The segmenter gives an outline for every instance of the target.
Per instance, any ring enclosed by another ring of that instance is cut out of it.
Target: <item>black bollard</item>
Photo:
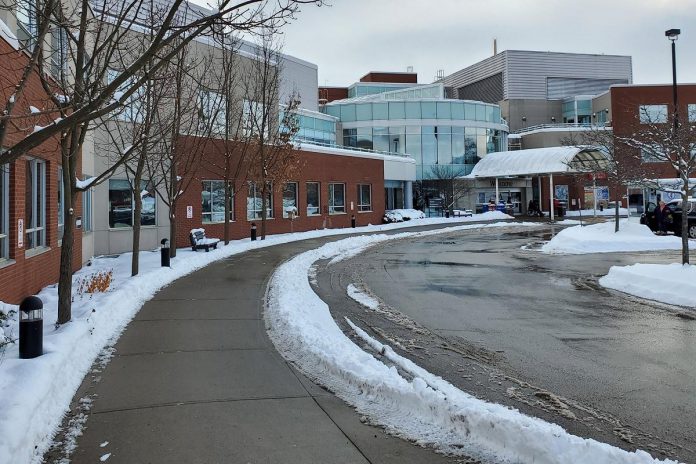
[[[450,213],[448,208],[445,212],[445,217],[448,218],[450,217]]]
[[[35,296],[31,296],[24,299],[20,304],[19,341],[19,357],[22,359],[29,359],[37,357],[43,354],[43,304],[40,298]]]
[[[251,241],[256,241],[257,228],[256,224],[252,222],[251,227]]]
[[[352,215],[351,218],[351,226],[352,228],[356,228],[356,219],[355,215]]]
[[[165,238],[161,240],[161,250],[160,248],[161,256],[161,267],[170,267],[170,248],[168,243],[168,239]]]

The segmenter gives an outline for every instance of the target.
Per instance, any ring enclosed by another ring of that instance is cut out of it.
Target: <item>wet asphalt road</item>
[[[406,355],[477,396],[504,403],[555,422],[580,435],[596,438],[629,449],[639,448],[687,462],[696,462],[696,327],[695,312],[645,301],[602,289],[595,281],[613,265],[672,262],[680,260],[676,252],[545,256],[533,247],[545,238],[542,232],[465,231],[459,233],[386,243],[330,270],[319,284],[320,295],[339,313],[353,311],[363,324],[385,340],[401,344]],[[357,283],[375,294],[390,311],[397,310],[432,333],[427,337],[414,334],[392,317],[390,323],[355,307],[344,294],[347,283]],[[441,346],[458,344],[458,349],[440,350]]]

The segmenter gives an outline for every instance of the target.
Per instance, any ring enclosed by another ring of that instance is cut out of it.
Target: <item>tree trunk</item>
[[[620,210],[620,204],[618,200],[615,203],[615,233],[619,232],[620,226],[620,218],[619,214]]]
[[[230,211],[231,187],[228,179],[225,179],[224,210],[225,217],[224,220],[224,231],[223,236],[225,245],[229,245],[229,233],[230,215]]]
[[[689,264],[689,247],[688,224],[688,213],[687,209],[688,201],[688,179],[682,179],[684,187],[681,193],[682,198],[681,225],[682,257],[682,264]]]
[[[139,253],[141,226],[142,200],[142,192],[141,188],[142,170],[144,166],[144,157],[142,157],[138,164],[133,183],[134,201],[134,208],[132,230],[133,228],[132,249],[132,261],[131,265],[132,269],[132,276],[138,275],[139,269]]]
[[[177,221],[175,212],[176,210],[176,202],[170,206],[169,222],[170,222],[169,230],[170,252],[170,259],[176,257],[177,239]]]
[[[66,194],[73,189],[69,186],[65,189],[64,200],[64,231],[61,248],[59,274],[58,291],[58,313],[57,324],[63,324],[69,322],[71,318],[72,288],[72,269],[74,230],[73,214],[71,212],[78,193]],[[64,180],[66,170],[69,174],[70,169],[64,169]]]

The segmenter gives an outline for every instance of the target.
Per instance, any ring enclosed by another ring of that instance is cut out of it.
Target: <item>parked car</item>
[[[676,235],[681,235],[682,200],[676,199],[666,203],[672,212],[673,219],[672,224],[668,225],[668,231],[672,231]],[[696,199],[689,198],[687,204],[688,238],[696,238]],[[641,216],[640,223],[648,226],[651,230],[656,231],[658,230],[656,219],[654,213],[656,206],[655,202],[648,202],[645,211]]]

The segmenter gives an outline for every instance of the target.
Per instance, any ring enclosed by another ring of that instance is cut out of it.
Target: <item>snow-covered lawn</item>
[[[547,253],[566,253],[573,254],[619,252],[627,252],[665,250],[681,250],[681,238],[674,236],[657,236],[646,226],[622,218],[620,224],[620,229],[618,233],[613,232],[615,225],[613,221],[591,225],[570,227],[561,231],[548,242],[541,247],[541,251]],[[691,240],[690,247],[696,246],[695,242]]]
[[[570,217],[575,217],[582,216],[583,218],[597,216],[607,217],[610,216],[612,217],[615,216],[615,208],[609,208],[602,210],[598,209],[595,211],[591,209],[579,210],[568,210],[564,211],[564,215]],[[625,208],[619,208],[619,215],[623,217],[628,216],[628,210]]]
[[[438,231],[355,237],[327,244],[315,250],[300,254],[279,267],[274,274],[269,287],[266,317],[270,336],[283,356],[297,365],[309,376],[324,385],[373,421],[382,425],[391,432],[422,444],[431,444],[444,452],[477,456],[507,462],[622,464],[659,462],[643,451],[629,452],[599,442],[570,435],[560,426],[527,416],[507,407],[482,401],[458,389],[441,378],[431,374],[374,339],[347,318],[348,323],[369,347],[369,352],[362,349],[345,336],[333,320],[328,307],[313,291],[307,276],[316,260],[330,259],[334,262],[349,258],[378,243],[400,238],[430,235]],[[352,285],[348,290],[349,294],[368,308],[375,309],[379,303]],[[377,353],[389,360],[390,366],[375,357]],[[491,224],[486,227],[495,227],[501,224]]]
[[[140,256],[140,276],[130,277],[130,253],[114,258],[98,258],[74,275],[74,302],[71,322],[57,328],[53,325],[57,318],[57,286],[46,287],[39,294],[44,304],[44,355],[30,360],[18,359],[18,343],[8,344],[0,354],[0,463],[22,463],[39,462],[60,424],[62,415],[68,410],[71,398],[92,364],[104,347],[114,344],[121,332],[142,306],[160,289],[176,279],[205,266],[214,261],[248,250],[317,237],[391,230],[419,225],[450,224],[454,225],[467,222],[511,219],[506,214],[494,212],[467,218],[434,218],[415,220],[403,223],[361,227],[357,229],[329,229],[300,233],[269,236],[263,241],[238,240],[209,253],[180,249],[172,262],[172,268],[160,268],[160,252],[143,252]],[[113,280],[107,293],[78,293],[79,285],[99,272],[112,274]],[[5,336],[15,340],[18,335],[17,306],[0,303],[0,311],[10,316],[0,334],[0,342]]]
[[[638,264],[627,266],[612,266],[606,276],[600,278],[599,283],[605,287],[644,298],[676,305],[696,307],[696,266],[675,263],[671,264]]]

